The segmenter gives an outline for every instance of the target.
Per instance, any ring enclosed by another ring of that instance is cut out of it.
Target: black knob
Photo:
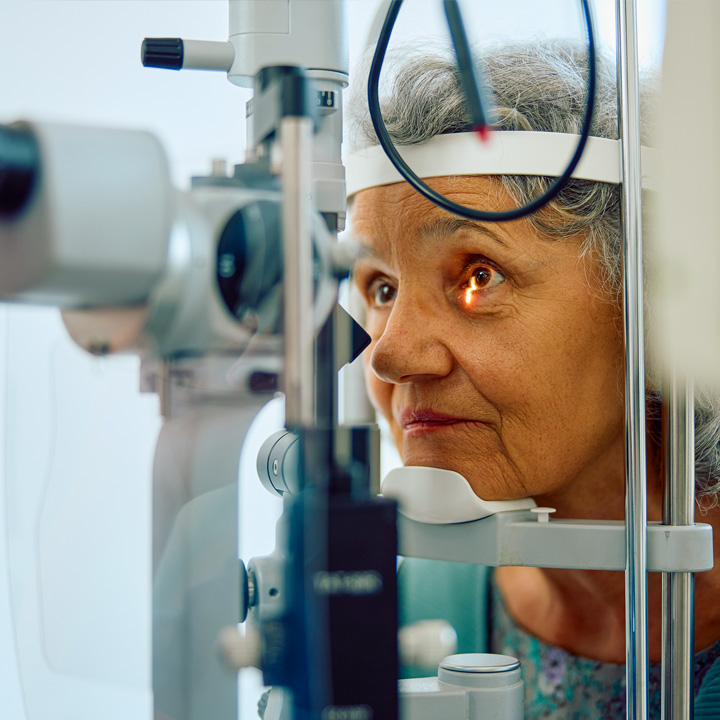
[[[10,219],[16,217],[26,206],[30,199],[39,173],[40,163],[40,153],[37,141],[31,130],[21,126],[0,126],[0,219]]]
[[[178,70],[182,69],[184,60],[184,47],[182,38],[145,38],[142,44],[141,57],[143,66],[157,68]]]

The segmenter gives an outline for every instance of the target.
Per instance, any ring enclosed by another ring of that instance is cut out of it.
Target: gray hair
[[[502,46],[478,53],[478,62],[493,100],[494,110],[493,124],[501,130],[579,133],[583,124],[587,86],[586,49],[575,43],[561,41]],[[381,104],[386,127],[396,145],[422,144],[437,135],[471,130],[455,59],[447,50],[406,47],[387,58],[385,75],[392,78],[382,93]],[[622,253],[620,191],[618,185],[573,179],[553,201],[527,219],[539,234],[550,239],[583,237],[582,251],[599,280],[603,291],[620,307],[622,303]],[[700,391],[696,395],[696,496],[705,508],[717,505],[720,497],[720,397]],[[615,139],[618,132],[616,80],[613,62],[600,56],[597,65],[597,91],[591,135]],[[365,88],[356,88],[349,104],[351,131],[347,139],[354,150],[377,143],[365,100],[359,96]],[[496,178],[519,205],[527,203],[545,191],[553,179],[539,176],[503,176]],[[652,438],[659,449],[662,400],[660,376],[651,361],[648,367],[647,415]],[[652,107],[657,96],[657,78],[648,74],[641,84],[642,123],[641,134],[643,144],[653,145]]]

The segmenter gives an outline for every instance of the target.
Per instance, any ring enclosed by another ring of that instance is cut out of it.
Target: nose
[[[374,340],[374,345],[371,356],[370,365],[375,374],[383,381],[394,384],[412,382],[420,382],[446,376],[451,372],[454,362],[453,355],[447,343],[449,327],[448,318],[443,318],[442,313],[427,307],[411,295],[403,295],[401,290],[396,298],[386,323]]]

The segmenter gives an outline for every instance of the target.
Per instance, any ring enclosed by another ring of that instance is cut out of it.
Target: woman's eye
[[[505,280],[504,276],[499,272],[493,268],[488,266],[481,266],[474,269],[469,282],[470,290],[480,290],[495,286]]]
[[[469,304],[484,291],[496,286],[505,281],[505,277],[496,269],[488,265],[481,265],[473,268],[464,288],[464,298],[466,303]]]
[[[397,292],[396,288],[391,284],[386,281],[376,281],[370,286],[369,295],[371,305],[375,307],[382,307],[388,305],[395,299]]]

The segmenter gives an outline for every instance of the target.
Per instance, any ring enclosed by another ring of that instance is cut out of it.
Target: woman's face
[[[356,267],[355,281],[367,305],[367,329],[373,340],[366,354],[367,379],[372,401],[387,419],[404,464],[448,468],[464,475],[476,493],[485,499],[506,499],[530,496],[552,499],[554,491],[565,491],[574,483],[586,491],[624,460],[623,349],[618,308],[604,300],[577,240],[540,239],[526,220],[496,224],[469,222],[438,209],[403,183],[364,190],[356,196],[352,216],[354,233],[371,251]],[[511,208],[513,202],[494,179],[479,177],[433,179],[429,184],[455,202],[485,209]]]

